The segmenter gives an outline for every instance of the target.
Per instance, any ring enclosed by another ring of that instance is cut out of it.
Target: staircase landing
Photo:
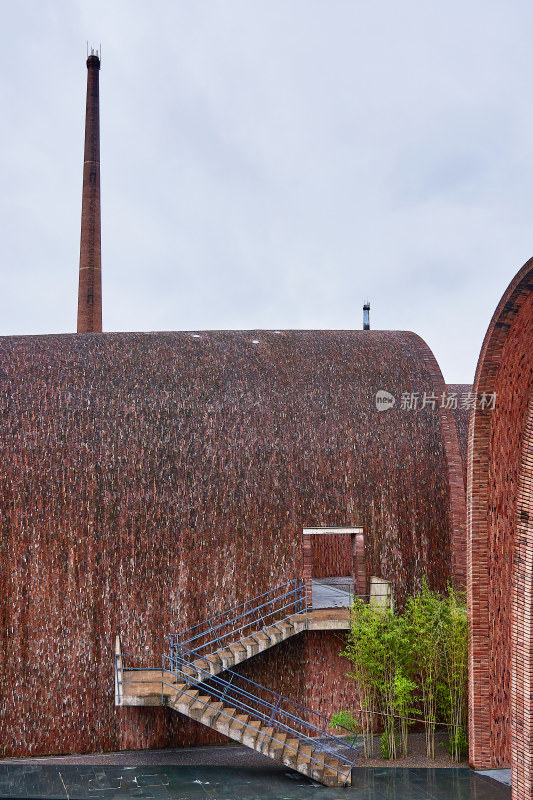
[[[120,706],[154,706],[161,705],[163,696],[162,691],[162,682],[164,686],[164,697],[170,696],[172,691],[169,685],[175,682],[175,676],[170,672],[159,667],[138,670],[123,668],[121,678]],[[314,609],[302,614],[293,615],[294,622],[305,624],[308,631],[350,630],[349,608],[345,607],[338,608]]]

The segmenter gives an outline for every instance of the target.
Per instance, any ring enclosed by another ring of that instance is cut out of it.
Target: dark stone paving
[[[121,766],[197,766],[260,767],[264,766],[276,769],[287,770],[271,759],[247,747],[229,744],[231,745],[155,750],[133,750],[102,754],[73,755],[25,759],[12,759],[0,761],[0,768],[4,765],[33,765],[38,764],[47,765],[110,766],[114,765]]]
[[[0,798],[32,800],[128,800],[132,798],[155,800],[289,800],[303,800],[312,797],[322,800],[433,800],[508,800],[511,796],[511,788],[467,769],[431,769],[363,768],[354,770],[352,787],[345,789],[324,787],[286,768],[274,765],[249,767],[196,764],[179,766],[175,765],[91,764],[78,765],[59,763],[60,759],[53,759],[53,763],[18,762],[0,763]],[[234,748],[213,748],[218,751]],[[197,757],[202,750],[196,749]]]

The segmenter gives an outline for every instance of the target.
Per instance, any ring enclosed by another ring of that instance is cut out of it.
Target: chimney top
[[[369,315],[370,309],[370,303],[367,299],[363,307],[363,330],[370,330],[370,319]]]
[[[87,67],[92,66],[98,66],[100,69],[101,57],[101,45],[98,47],[100,48],[95,50],[92,46],[89,54],[89,47],[87,41]]]

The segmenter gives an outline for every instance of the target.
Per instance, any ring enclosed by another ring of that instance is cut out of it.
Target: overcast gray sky
[[[399,0],[186,0],[22,0],[2,6],[3,32],[0,56],[0,175],[2,263],[0,335],[73,332],[76,324],[87,44],[102,45],[101,110],[103,317],[106,331],[274,328],[361,328],[363,300],[370,298],[372,327],[417,331],[433,350],[448,382],[471,382],[489,319],[510,279],[533,253],[533,115],[531,93],[533,67],[533,5],[531,1]]]

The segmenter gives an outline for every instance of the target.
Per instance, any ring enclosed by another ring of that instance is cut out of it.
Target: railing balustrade
[[[205,701],[206,709],[212,700],[221,701],[269,727],[274,727],[278,733],[284,733],[292,735],[299,740],[299,745],[310,746],[324,757],[331,756],[342,761],[346,770],[338,772],[347,780],[360,751],[360,745],[353,743],[354,732],[340,726],[334,727],[343,729],[346,739],[328,732],[329,720],[326,716],[267,688],[258,683],[231,670],[224,670],[224,678],[202,668],[197,668],[198,675],[201,680],[202,689],[210,698],[209,702]],[[163,655],[162,676],[169,673],[174,675],[176,682],[190,686],[192,679],[187,670],[190,666],[192,654],[186,651],[183,655]],[[176,684],[165,681],[163,676],[162,685],[162,703],[164,699],[164,686],[176,689]],[[324,762],[312,755],[311,760],[318,764]],[[216,662],[203,658],[215,668],[219,666]],[[249,725],[244,725],[254,730],[256,734],[258,730]],[[196,697],[196,701],[203,702],[200,697]],[[264,734],[265,738],[277,739]]]
[[[219,613],[205,621],[170,636],[171,655],[186,651],[196,657],[200,657],[226,645],[243,638],[291,615],[305,612],[306,602],[305,583],[300,579],[295,579]]]

